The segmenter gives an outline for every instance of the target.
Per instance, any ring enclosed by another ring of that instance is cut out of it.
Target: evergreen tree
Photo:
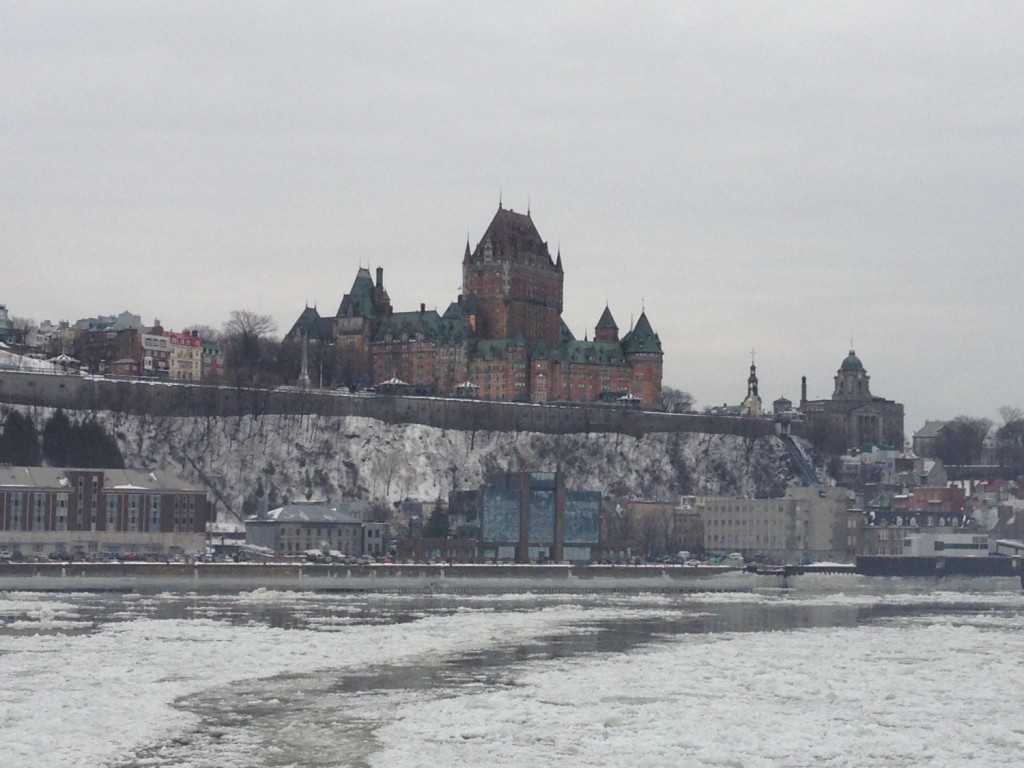
[[[68,467],[73,465],[70,461],[72,436],[72,425],[69,419],[62,409],[58,409],[45,424],[42,436],[42,446],[43,456],[52,467]]]
[[[72,437],[70,444],[72,449],[70,458],[72,466],[84,468],[125,468],[124,459],[114,437],[105,430],[103,426],[92,418],[71,429]]]
[[[41,462],[41,456],[39,436],[31,417],[23,415],[18,411],[11,411],[4,422],[3,432],[0,436],[0,463],[5,463],[14,466],[39,466]]]
[[[435,506],[427,521],[424,532],[425,537],[430,538],[447,538],[449,535],[449,525],[448,516],[444,509],[439,506]]]

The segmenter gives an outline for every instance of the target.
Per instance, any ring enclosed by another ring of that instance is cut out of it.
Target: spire
[[[751,352],[751,359],[750,374],[748,378],[748,397],[758,397],[758,379],[756,371],[755,356],[754,349]]]

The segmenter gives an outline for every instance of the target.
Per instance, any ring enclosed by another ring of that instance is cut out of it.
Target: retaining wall
[[[591,404],[569,405],[511,403],[474,400],[383,395],[363,396],[336,391],[250,388],[64,375],[0,371],[0,402],[83,411],[108,411],[182,417],[227,417],[285,414],[366,417],[393,424],[412,423],[463,431],[535,432],[557,434],[580,433],[620,433],[639,437],[648,433],[665,432],[722,434],[753,438],[774,434],[774,424],[770,418],[739,417],[642,411]]]

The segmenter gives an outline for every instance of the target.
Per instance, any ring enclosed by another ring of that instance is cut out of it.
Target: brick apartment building
[[[212,513],[205,491],[165,472],[134,469],[78,469],[1,466],[0,471],[0,551],[27,556],[45,556],[51,553],[78,553],[83,555],[166,554],[197,552],[204,547],[206,527]]]

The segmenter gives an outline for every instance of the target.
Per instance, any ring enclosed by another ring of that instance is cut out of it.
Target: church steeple
[[[754,356],[754,352],[752,350],[751,357],[750,374],[748,378],[748,397],[758,397],[758,381]]]
[[[742,415],[759,416],[762,414],[762,405],[758,390],[758,380],[753,349],[751,352],[751,359],[750,372],[748,378],[748,390],[747,395],[742,404],[740,409]]]

